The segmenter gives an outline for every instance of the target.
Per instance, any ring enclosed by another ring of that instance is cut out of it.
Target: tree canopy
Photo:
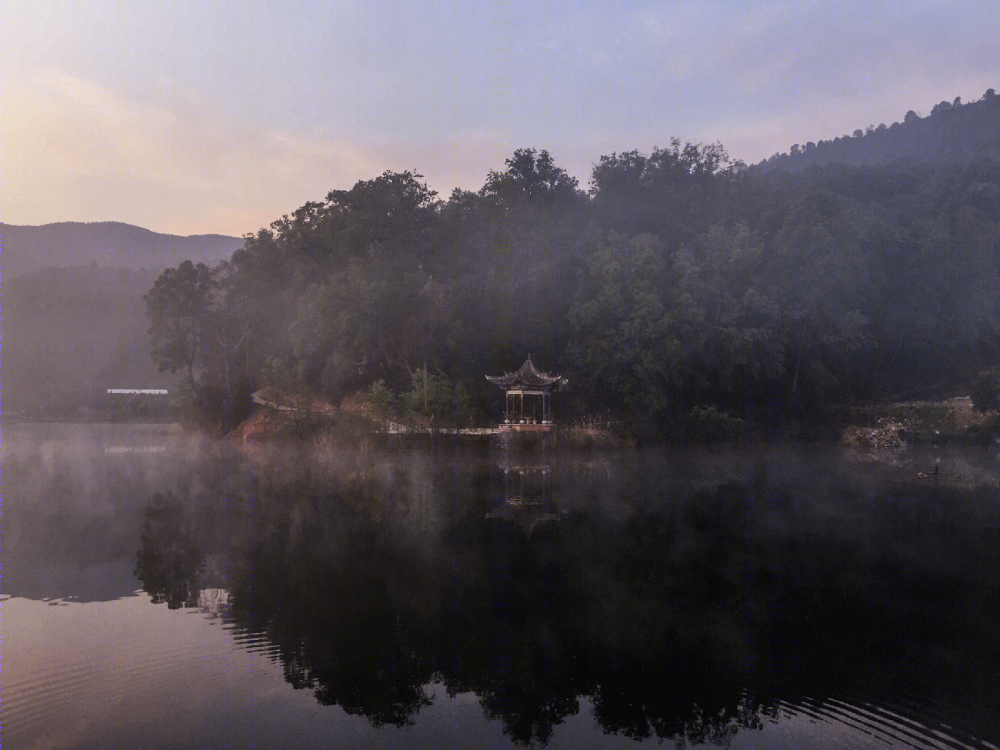
[[[456,190],[443,202],[416,172],[386,173],[306,205],[250,236],[222,272],[187,263],[163,273],[147,297],[155,355],[162,366],[183,370],[200,387],[224,387],[238,402],[236,381],[251,389],[281,371],[301,387],[334,400],[379,386],[401,397],[420,379],[463,386],[473,421],[490,424],[500,412],[500,395],[481,376],[516,368],[529,352],[541,367],[568,375],[574,387],[563,404],[563,420],[604,414],[635,435],[657,437],[681,433],[706,414],[756,423],[784,424],[830,414],[860,399],[891,396],[961,378],[998,364],[1000,345],[1000,162],[988,158],[937,165],[915,160],[863,165],[833,164],[793,172],[733,164],[720,144],[683,144],[674,138],[668,147],[603,155],[594,165],[587,194],[546,150],[519,149],[475,191]],[[993,107],[995,96],[976,104]]]

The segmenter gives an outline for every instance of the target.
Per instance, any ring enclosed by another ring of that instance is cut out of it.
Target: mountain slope
[[[962,104],[959,98],[950,103],[945,101],[934,106],[929,116],[921,118],[911,110],[901,122],[855,130],[853,134],[803,145],[795,144],[788,153],[775,155],[756,166],[766,171],[799,172],[811,166],[822,166],[834,163],[857,166],[883,164],[901,160],[937,166],[972,163],[986,159],[1000,160],[1000,97],[991,88],[979,101]]]
[[[118,222],[86,223],[65,222],[40,226],[0,225],[0,265],[3,275],[3,393],[8,414],[20,412],[27,416],[72,416],[93,409],[97,396],[109,387],[168,387],[175,379],[168,373],[158,373],[150,355],[144,297],[163,266],[174,266],[186,259],[213,264],[227,258],[244,243],[242,239],[220,235],[173,236]]]
[[[187,236],[162,234],[132,225],[116,222],[81,223],[77,222],[62,222],[38,226],[24,226],[0,224],[0,266],[6,279],[43,267],[88,265],[94,263],[106,267],[132,268],[170,266],[186,259],[213,264],[229,256],[244,243],[240,238],[212,234]]]

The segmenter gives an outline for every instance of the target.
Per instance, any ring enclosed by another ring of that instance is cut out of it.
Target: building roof
[[[568,385],[568,380],[558,375],[552,375],[536,370],[529,356],[519,370],[513,373],[506,373],[502,376],[486,376],[487,380],[500,387],[507,388],[518,386],[548,388],[554,387],[558,388]]]

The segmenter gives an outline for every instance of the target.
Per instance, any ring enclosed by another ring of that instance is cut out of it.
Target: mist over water
[[[1000,742],[1000,510],[995,452],[908,452],[876,462],[836,450],[573,452],[295,450],[193,439],[168,426],[12,425],[4,431],[4,632],[4,735],[12,747],[158,746],[627,747],[639,742],[742,747],[996,747]]]

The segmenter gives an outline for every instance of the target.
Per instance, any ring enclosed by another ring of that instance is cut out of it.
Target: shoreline
[[[237,442],[307,442],[318,439],[336,442],[347,440],[369,440],[400,445],[446,443],[474,445],[485,441],[530,446],[581,448],[635,448],[637,441],[608,430],[572,425],[557,425],[546,431],[515,430],[503,426],[455,427],[431,427],[375,418],[360,411],[306,412],[258,402],[253,413],[233,429],[218,435],[209,428],[176,418],[107,419],[91,415],[3,415],[6,425],[59,424],[94,425],[136,425],[175,426],[193,434],[199,433]],[[1000,445],[1000,414],[975,412],[968,395],[945,399],[866,404],[846,407],[840,420],[825,424],[793,422],[779,426],[747,425],[738,432],[713,440],[682,437],[680,432],[659,439],[642,441],[642,445],[764,446],[786,444],[837,445],[863,451],[876,451],[920,445],[945,446],[979,446]]]

